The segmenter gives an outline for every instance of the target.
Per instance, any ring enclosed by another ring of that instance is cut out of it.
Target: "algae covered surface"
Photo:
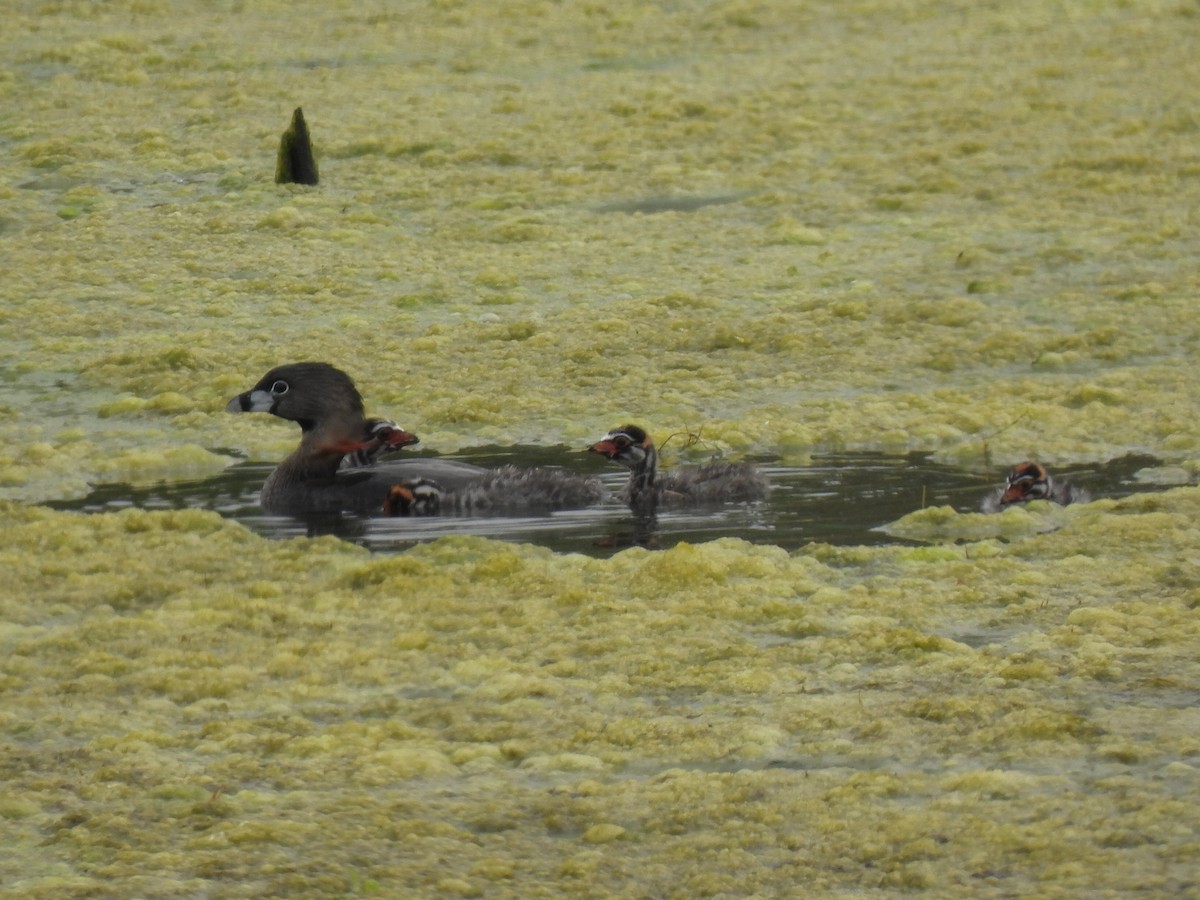
[[[17,507],[1,562],[19,589],[4,600],[4,799],[0,803],[0,878],[21,895],[282,896],[384,892],[387,896],[736,896],[916,890],[1010,896],[1194,891],[1200,845],[1200,712],[1196,710],[1200,488],[1180,488],[1087,506],[1059,530],[1029,539],[867,550],[816,545],[795,553],[725,539],[658,552],[632,549],[605,561],[475,538],[447,538],[395,556],[377,556],[331,538],[267,542],[207,511],[70,515]]]
[[[297,439],[290,424],[223,413],[225,402],[279,362],[324,358],[354,375],[372,412],[397,418],[436,450],[514,443],[577,445],[627,419],[661,432],[701,427],[711,449],[800,461],[816,451],[923,450],[964,465],[1105,460],[1131,451],[1153,455],[1193,480],[1200,455],[1195,258],[1200,176],[1196,5],[1184,3],[676,3],[190,4],[10,3],[0,44],[0,380],[0,493],[3,531],[0,890],[15,896],[294,896],[332,894],[503,896],[725,896],[909,891],[1066,896],[1197,890],[1198,489],[1193,486],[1062,510],[1033,507],[988,517],[946,509],[915,510],[891,529],[926,546],[784,550],[725,540],[596,560],[479,539],[453,538],[385,557],[327,538],[268,542],[206,510],[81,516],[38,507],[100,483],[196,478],[240,459],[277,460]],[[314,188],[273,184],[277,140],[299,105],[315,141],[322,183]]]

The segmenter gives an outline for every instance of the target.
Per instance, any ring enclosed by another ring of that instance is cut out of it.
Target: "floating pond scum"
[[[386,892],[492,890],[533,882],[620,895],[629,876],[667,897],[680,877],[702,893],[782,893],[793,879],[862,884],[881,878],[908,888],[1003,880],[1035,888],[1044,878],[1095,885],[1079,856],[1113,867],[1121,884],[1158,883],[1160,846],[1197,829],[1200,596],[1196,574],[1200,489],[1191,486],[1075,506],[1056,530],[1001,540],[879,546],[808,544],[796,551],[725,538],[653,551],[633,547],[604,559],[467,535],[445,537],[396,553],[373,553],[335,536],[269,540],[214,512],[198,508],[81,513],[26,506],[5,508],[3,611],[6,787],[0,830],[9,854],[0,864],[25,895],[50,897],[99,877],[75,860],[103,861],[105,883],[129,882],[140,896],[186,893],[201,883],[223,894],[313,895],[369,883]],[[735,881],[705,863],[714,843],[741,858]],[[989,520],[1035,518],[1040,512],[1009,511]],[[1188,879],[1168,863],[1172,885]]]

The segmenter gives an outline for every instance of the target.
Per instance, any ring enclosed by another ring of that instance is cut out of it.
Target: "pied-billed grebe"
[[[1005,485],[990,492],[983,501],[982,508],[984,512],[998,512],[1012,505],[1024,503],[1033,500],[1048,500],[1061,505],[1089,502],[1090,497],[1087,491],[1076,487],[1065,481],[1055,480],[1041,463],[1027,461],[1014,466],[1009,473]]]
[[[588,449],[628,468],[632,474],[622,496],[634,510],[653,510],[659,505],[712,504],[724,502],[743,502],[763,500],[769,495],[770,485],[762,472],[750,464],[714,461],[697,466],[690,466],[659,473],[657,469],[658,454],[653,442],[644,429],[634,425],[625,425],[606,434]]]
[[[508,465],[492,470],[485,470],[476,480],[451,488],[432,478],[405,479],[392,487],[384,503],[383,514],[395,516],[439,515],[485,515],[537,510],[572,509],[599,503],[606,495],[599,479],[583,477],[554,469],[540,468],[525,468]]]
[[[280,514],[297,514],[345,511],[377,515],[390,513],[392,488],[399,485],[424,496],[436,489],[438,510],[458,509],[464,505],[454,498],[471,498],[470,511],[510,512],[523,510],[576,508],[600,502],[604,492],[599,480],[548,469],[520,469],[512,466],[493,471],[461,462],[431,459],[398,460],[342,469],[343,460],[365,451],[367,463],[382,450],[416,442],[408,432],[373,434],[363,414],[363,399],[348,375],[330,364],[315,362],[282,365],[271,370],[250,390],[230,400],[226,409],[232,412],[265,412],[299,423],[303,433],[299,447],[276,467],[264,484],[259,500],[265,512]],[[428,512],[432,503],[422,503],[407,511]]]
[[[346,453],[340,463],[340,469],[363,468],[379,462],[381,456],[404,447],[419,443],[417,436],[410,434],[393,421],[383,418],[373,417],[365,420],[362,442],[360,446]]]

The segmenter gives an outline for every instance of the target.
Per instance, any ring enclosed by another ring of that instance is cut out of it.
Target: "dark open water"
[[[214,479],[137,486],[112,485],[99,488],[82,500],[54,503],[55,508],[99,512],[132,506],[147,509],[210,508],[270,538],[332,534],[377,551],[395,552],[447,534],[470,534],[542,545],[556,551],[606,556],[632,545],[663,549],[682,541],[699,542],[727,535],[792,550],[811,542],[851,545],[902,543],[875,529],[923,506],[950,505],[962,511],[977,509],[984,494],[1003,480],[1003,471],[989,476],[931,462],[926,455],[847,454],[817,457],[810,466],[780,466],[759,460],[775,488],[766,503],[662,512],[652,521],[641,520],[614,500],[603,506],[527,517],[449,517],[387,519],[342,516],[305,520],[264,515],[258,505],[258,492],[272,465],[238,463]],[[562,465],[574,471],[599,475],[614,494],[626,482],[626,473],[600,459],[563,448],[523,447],[487,448],[452,457],[487,467],[515,462],[524,465]],[[1117,497],[1158,487],[1133,480],[1134,472],[1158,464],[1151,456],[1128,456],[1100,465],[1056,467],[1055,474],[1090,490],[1093,497]]]

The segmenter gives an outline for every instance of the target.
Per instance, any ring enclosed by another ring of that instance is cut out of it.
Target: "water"
[[[1003,473],[983,474],[931,462],[927,455],[846,454],[817,457],[809,466],[783,466],[759,459],[774,488],[766,503],[663,511],[651,520],[637,517],[614,499],[599,507],[529,516],[454,516],[398,519],[333,516],[305,519],[264,515],[258,504],[259,489],[272,468],[269,464],[237,464],[215,478],[202,481],[103,486],[81,500],[55,503],[56,508],[98,512],[134,506],[145,509],[209,508],[270,538],[331,534],[380,552],[397,552],[444,535],[467,534],[538,544],[557,551],[606,556],[632,545],[659,548],[729,536],[792,550],[814,541],[851,546],[902,542],[875,529],[923,506],[950,505],[963,511],[977,509],[983,495],[1002,481]],[[625,471],[572,448],[521,447],[487,448],[452,457],[479,465],[561,465],[575,472],[599,475],[614,495],[627,480]],[[1099,466],[1059,466],[1054,473],[1090,490],[1093,497],[1115,497],[1158,488],[1134,479],[1135,472],[1158,464],[1154,457],[1130,455]]]

